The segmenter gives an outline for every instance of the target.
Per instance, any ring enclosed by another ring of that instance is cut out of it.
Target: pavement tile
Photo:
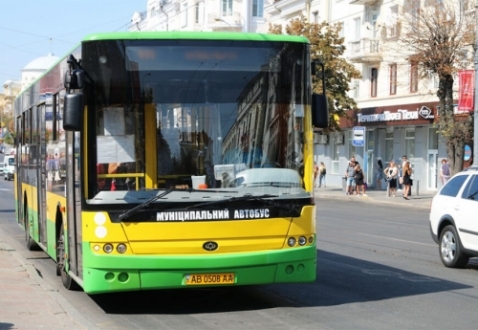
[[[23,329],[27,330],[34,329],[87,329],[65,311],[65,309],[55,296],[56,293],[51,288],[36,272],[35,268],[6,242],[2,240],[2,232],[0,229],[0,329]],[[71,311],[72,307],[66,302],[65,303]]]

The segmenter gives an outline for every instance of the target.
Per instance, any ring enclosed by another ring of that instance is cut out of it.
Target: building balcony
[[[382,61],[382,54],[380,53],[379,40],[375,39],[367,38],[363,38],[358,41],[349,42],[349,61],[356,63],[376,63]]]
[[[379,1],[377,0],[353,0],[348,4],[357,5],[372,5]]]

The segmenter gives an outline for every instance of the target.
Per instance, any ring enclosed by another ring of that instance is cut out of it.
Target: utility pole
[[[475,155],[478,151],[478,88],[477,90],[478,84],[478,0],[475,0],[475,20],[477,21],[475,25],[475,43],[474,66],[474,105],[473,109],[474,113],[474,126],[473,147],[473,165],[478,165],[478,157]]]

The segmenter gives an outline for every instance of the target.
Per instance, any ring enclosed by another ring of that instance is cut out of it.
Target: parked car
[[[4,163],[2,162],[0,162],[0,175],[4,175]]]
[[[469,257],[478,257],[478,221],[476,220],[478,209],[478,166],[473,166],[454,175],[438,192],[434,197],[432,201],[429,218],[431,234],[433,239],[439,246],[439,254],[442,262],[446,267],[457,268],[462,268],[468,263]]]
[[[12,180],[14,179],[15,167],[15,156],[5,156],[4,159],[3,164],[4,180]]]

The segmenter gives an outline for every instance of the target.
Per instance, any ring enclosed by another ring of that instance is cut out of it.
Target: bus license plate
[[[204,285],[225,284],[235,284],[235,277],[234,273],[219,273],[217,274],[192,274],[186,275],[186,285]]]

